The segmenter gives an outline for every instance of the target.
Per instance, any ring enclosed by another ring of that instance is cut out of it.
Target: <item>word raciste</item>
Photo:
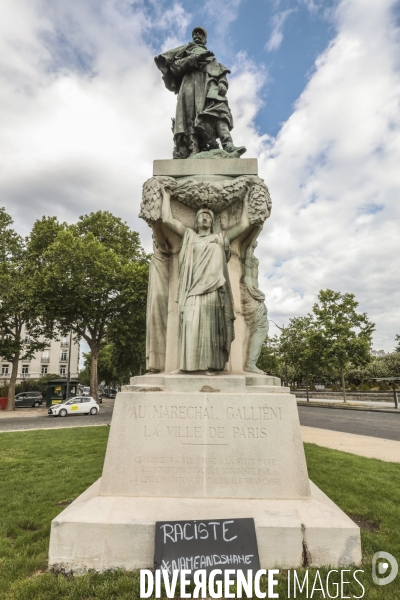
[[[259,561],[254,519],[242,519],[203,520],[164,522],[156,522],[154,569],[164,571],[170,576],[179,571],[186,570],[193,572],[199,569],[204,569],[210,573],[216,565],[224,570],[233,568],[234,572],[245,564],[248,569],[255,570],[259,569]]]

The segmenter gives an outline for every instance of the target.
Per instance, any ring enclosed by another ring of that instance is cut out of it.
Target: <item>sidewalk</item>
[[[330,430],[316,428],[305,426],[301,426],[303,442],[315,444],[319,446],[342,451],[369,458],[375,458],[383,461],[400,463],[400,442],[396,441]]]
[[[0,418],[10,418],[33,417],[40,417],[47,416],[48,412],[48,408],[43,404],[39,407],[35,408],[18,408],[14,411],[0,410]],[[113,407],[115,400],[113,399],[104,398],[100,405],[100,409],[103,407]]]
[[[358,410],[365,410],[387,412],[392,412],[400,414],[400,399],[399,402],[399,408],[395,409],[394,402],[380,401],[375,401],[347,400],[345,404],[343,400],[335,399],[312,398],[308,403],[307,400],[303,398],[296,398],[298,406],[317,406],[329,408],[334,408]]]
[[[42,405],[42,406],[35,408],[19,408],[13,411],[0,410],[0,418],[10,418],[33,417],[42,417],[47,415],[48,409],[47,407]]]

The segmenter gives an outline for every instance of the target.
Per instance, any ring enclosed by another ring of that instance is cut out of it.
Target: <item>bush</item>
[[[9,384],[4,381],[5,382],[0,382],[0,397],[4,397],[8,396]]]
[[[380,382],[378,387],[379,391],[389,391],[391,389],[387,382]]]
[[[370,387],[368,383],[363,383],[359,386],[359,390],[362,391],[369,391],[370,389]]]
[[[59,379],[62,377],[58,374],[48,374],[39,379],[25,380],[24,382],[16,384],[15,389],[15,395],[22,392],[33,391],[37,391],[45,393],[48,381],[55,379]]]
[[[354,383],[353,383],[349,386],[349,390],[352,391],[358,391],[358,389]]]

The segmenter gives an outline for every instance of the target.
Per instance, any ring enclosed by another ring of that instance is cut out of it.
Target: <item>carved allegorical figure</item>
[[[263,374],[263,371],[257,368],[256,365],[258,359],[269,328],[267,313],[267,308],[265,304],[265,295],[262,291],[258,289],[258,270],[259,260],[253,255],[258,242],[254,240],[247,249],[244,262],[244,274],[242,286],[242,309],[247,327],[247,339],[246,358],[244,367],[244,371]]]
[[[230,255],[230,243],[249,227],[248,207],[248,192],[245,196],[240,222],[225,231],[213,233],[214,215],[210,209],[202,208],[197,211],[194,230],[185,226],[171,215],[170,196],[164,188],[163,192],[162,222],[172,231],[182,239],[181,249],[179,255],[178,307],[179,315],[179,336],[180,344],[179,361],[180,371],[204,371],[209,372],[222,371],[229,358],[231,342],[234,338],[234,326],[235,312],[227,265]]]
[[[165,366],[166,340],[168,309],[169,279],[169,273],[170,259],[169,255],[162,251],[153,234],[153,253],[150,265],[146,318],[146,369],[153,372],[163,371]]]
[[[201,27],[196,27],[192,33],[192,42],[164,53],[155,58],[156,65],[162,72],[165,85],[168,90],[178,94],[176,116],[173,122],[173,130],[175,146],[173,158],[192,158],[201,152],[220,148],[216,139],[219,138],[226,156],[238,157],[246,151],[246,147],[235,147],[230,132],[233,127],[233,121],[227,98],[228,82],[226,76],[230,71],[217,61],[213,53],[206,48],[207,32]]]
[[[248,247],[259,233],[271,210],[271,201],[266,184],[258,176],[244,176],[218,181],[197,180],[193,178],[180,179],[167,176],[155,176],[144,183],[140,216],[153,228],[154,254],[151,262],[147,311],[146,360],[150,372],[173,371],[179,367],[182,372],[204,371],[211,374],[225,369],[228,360],[234,369],[258,372],[255,366],[267,331],[266,311],[263,294],[258,289],[258,262],[253,255],[255,245]],[[235,309],[232,292],[232,285],[238,301],[240,293],[241,307],[237,306],[240,324],[238,329],[243,345],[229,361],[234,332]],[[242,331],[242,318],[246,327]],[[231,249],[234,256],[230,262]],[[231,284],[229,272],[234,279]],[[243,359],[238,359],[238,351]]]

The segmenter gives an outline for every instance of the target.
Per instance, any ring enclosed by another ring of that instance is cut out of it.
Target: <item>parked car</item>
[[[52,406],[48,411],[48,415],[64,417],[70,414],[86,414],[95,415],[99,412],[100,408],[95,399],[89,396],[80,396],[68,399],[59,404]]]
[[[82,396],[89,396],[90,394],[90,388],[89,386],[85,386],[83,387]]]
[[[43,400],[43,396],[41,392],[33,391],[25,392],[20,393],[15,396],[15,408],[22,407],[38,407],[42,404]]]

